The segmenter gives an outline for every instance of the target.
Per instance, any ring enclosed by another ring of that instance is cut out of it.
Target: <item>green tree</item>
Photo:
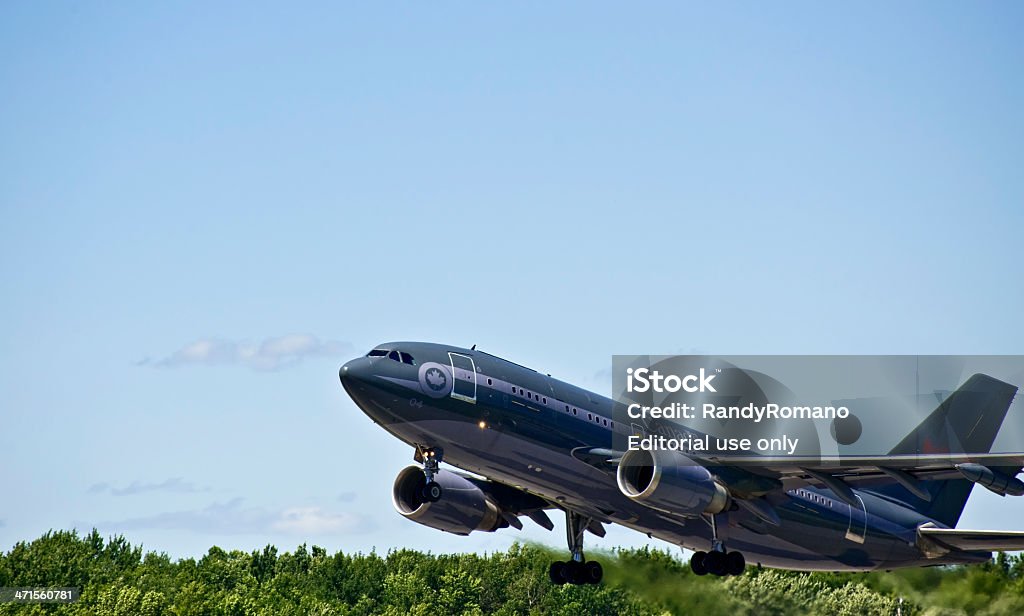
[[[490,554],[433,555],[411,550],[393,550],[383,558],[376,554],[328,554],[322,547],[301,545],[280,555],[273,545],[249,553],[211,548],[201,559],[171,559],[165,554],[145,553],[120,536],[105,540],[94,531],[81,538],[73,531],[54,531],[30,542],[20,542],[0,557],[0,584],[26,586],[79,586],[82,599],[72,605],[0,605],[0,614],[34,614],[180,616],[338,615],[342,616],[454,614],[465,615],[601,614],[648,615],[701,613],[735,616],[806,614],[834,616],[895,613],[900,597],[906,600],[899,609],[904,616],[999,616],[1024,614],[1024,559],[1019,555],[999,555],[989,564],[864,573],[799,573],[751,568],[743,576],[724,578],[694,575],[678,553],[646,548],[594,555],[605,565],[605,583],[595,586],[552,586],[547,579],[547,564],[564,556],[543,546],[518,545]]]

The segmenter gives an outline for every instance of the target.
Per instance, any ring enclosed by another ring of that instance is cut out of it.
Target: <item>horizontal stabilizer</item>
[[[965,530],[927,527],[919,527],[918,536],[944,545],[954,550],[973,551],[1017,551],[1024,550],[1024,531]]]

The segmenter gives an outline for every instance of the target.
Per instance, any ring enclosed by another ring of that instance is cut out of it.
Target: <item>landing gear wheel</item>
[[[575,585],[600,583],[603,578],[603,568],[597,561],[587,561],[583,553],[583,533],[593,523],[593,519],[566,509],[566,534],[571,560],[563,562],[559,561],[553,562],[549,567],[549,577],[553,584],[560,585],[568,583]]]
[[[707,553],[703,560],[703,564],[707,571],[709,573],[716,576],[721,576],[726,574],[726,555],[722,552],[716,551],[712,551]]]
[[[435,502],[439,501],[443,493],[443,488],[436,482],[430,481],[425,484],[421,490],[421,495],[425,502]]]
[[[726,563],[726,572],[728,575],[737,576],[743,574],[745,567],[745,559],[741,552],[727,552],[725,559]]]
[[[603,567],[596,561],[579,562],[575,561],[555,561],[549,567],[549,577],[552,583],[556,585],[570,584],[574,585],[593,584],[599,584],[603,578]]]
[[[552,583],[556,585],[563,585],[569,582],[567,562],[555,561],[549,567],[549,577]]]
[[[583,568],[584,564],[576,561],[566,561],[567,579],[569,584],[576,585],[580,585],[585,583],[584,572]]]
[[[702,576],[706,575],[708,571],[705,564],[705,559],[707,555],[707,552],[701,551],[696,551],[690,559],[690,565],[692,570],[695,575]]]

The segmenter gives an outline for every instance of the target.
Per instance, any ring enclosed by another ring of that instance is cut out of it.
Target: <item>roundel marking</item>
[[[421,365],[418,373],[420,387],[424,394],[434,398],[441,398],[449,395],[452,389],[452,376],[449,368],[441,364],[433,362],[428,362]]]
[[[852,445],[859,439],[862,434],[862,425],[860,421],[856,416],[851,414],[845,418],[836,418],[832,420],[830,427],[831,437],[838,443],[842,445]]]

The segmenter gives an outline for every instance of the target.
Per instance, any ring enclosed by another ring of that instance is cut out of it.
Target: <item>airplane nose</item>
[[[339,370],[339,377],[342,384],[347,390],[359,380],[361,379],[365,370],[365,358],[357,358],[345,363]]]
[[[370,360],[365,357],[355,357],[357,358],[345,362],[338,371],[338,377],[341,381],[342,386],[351,395],[353,386],[357,387],[369,380],[371,371]]]

